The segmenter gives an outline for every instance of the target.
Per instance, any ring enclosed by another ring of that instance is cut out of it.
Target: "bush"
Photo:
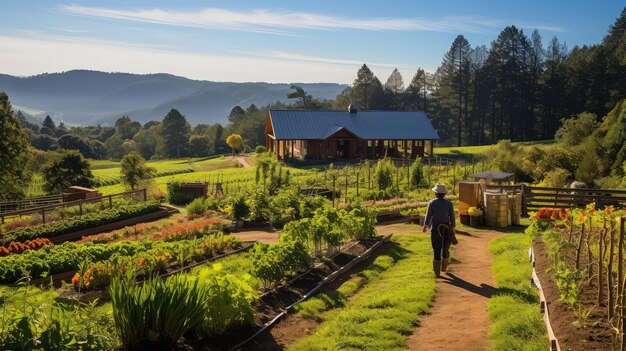
[[[37,238],[50,238],[56,236],[116,222],[161,210],[159,204],[155,202],[146,202],[138,204],[103,210],[102,211],[43,225],[37,227],[21,228],[9,233],[2,235],[2,242],[31,240]]]
[[[165,345],[174,346],[184,334],[200,326],[206,315],[206,304],[208,295],[205,286],[201,285],[198,280],[192,281],[178,275],[165,280],[159,279],[151,279],[143,284],[139,285],[133,281],[113,279],[110,291],[115,326],[125,347],[130,350],[161,348]]]
[[[379,190],[385,190],[389,188],[393,187],[393,176],[395,167],[394,166],[390,159],[385,158],[378,161],[376,166],[375,173]]]
[[[191,214],[202,215],[207,209],[205,205],[205,199],[203,198],[197,198],[194,200],[186,206],[186,210],[188,214]]]
[[[180,182],[172,182],[167,184],[168,201],[172,204],[179,205],[185,205],[191,202],[194,198],[191,196],[182,192],[182,186]]]
[[[252,273],[262,281],[266,288],[288,276],[294,274],[300,270],[309,266],[311,258],[308,253],[305,245],[300,241],[295,240],[291,241],[284,241],[278,244],[271,245],[258,243],[252,248],[253,269]]]
[[[300,210],[299,210],[301,218],[309,218],[313,217],[314,213],[317,209],[324,208],[329,206],[329,202],[326,198],[319,196],[306,196],[301,199],[300,204]]]
[[[248,216],[250,212],[250,208],[246,201],[245,197],[242,195],[238,195],[232,199],[231,198],[232,204],[231,202],[232,208],[232,217],[236,220],[242,220]]]
[[[255,149],[255,153],[259,154],[263,153],[267,151],[265,147],[266,146],[258,145]]]
[[[425,180],[423,170],[423,166],[421,160],[421,158],[417,157],[413,163],[410,168],[410,182],[412,186],[416,187],[420,187],[425,185]]]
[[[571,175],[570,172],[562,168],[556,168],[546,173],[544,179],[541,184],[548,187],[564,187],[566,184],[568,179]]]

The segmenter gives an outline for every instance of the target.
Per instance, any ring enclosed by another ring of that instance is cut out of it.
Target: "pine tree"
[[[47,115],[42,123],[42,127],[46,127],[52,131],[54,131],[56,130],[56,126],[54,122],[50,116],[48,115]]]
[[[161,133],[164,143],[166,156],[170,158],[179,158],[187,155],[188,149],[188,143],[191,132],[191,128],[185,117],[176,109],[172,109],[164,118],[162,122],[162,129]]]
[[[8,96],[4,92],[0,92],[0,195],[0,200],[9,200],[23,198],[31,178],[27,165],[30,157],[28,150],[28,140],[19,120],[14,115]]]

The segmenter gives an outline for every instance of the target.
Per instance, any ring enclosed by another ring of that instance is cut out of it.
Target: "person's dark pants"
[[[442,259],[442,253],[444,258],[449,258],[450,254],[449,250],[451,244],[448,235],[449,227],[446,225],[438,225],[434,224],[431,231],[431,241],[434,252],[434,260],[439,261]]]

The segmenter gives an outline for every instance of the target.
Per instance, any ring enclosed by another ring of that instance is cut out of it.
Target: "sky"
[[[472,46],[489,45],[506,25],[517,25],[529,35],[536,28],[542,34],[544,45],[555,35],[569,47],[598,43],[625,6],[617,0],[571,1],[535,0],[513,1],[460,0],[448,1],[389,0],[385,1],[347,0],[281,1],[238,0],[222,1],[77,1],[71,2],[2,0],[2,22],[0,26],[0,73],[23,76],[79,69],[137,73],[168,73],[201,80],[245,82],[254,81],[279,82],[325,82],[350,83],[355,79],[358,68],[366,62],[383,83],[394,68],[399,68],[407,85],[418,68],[433,72],[457,35],[464,35]]]

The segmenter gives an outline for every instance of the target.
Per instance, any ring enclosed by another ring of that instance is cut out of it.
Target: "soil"
[[[551,263],[546,256],[547,247],[539,238],[533,245],[536,260],[535,269],[541,283],[547,303],[552,327],[562,351],[576,351],[613,350],[612,341],[612,334],[608,324],[608,313],[605,307],[595,307],[588,319],[596,323],[583,329],[577,328],[574,324],[577,320],[573,310],[560,300],[560,295],[555,278],[554,270],[546,271],[551,267]],[[584,309],[589,309],[596,305],[598,288],[596,282],[592,281],[591,287],[586,281],[582,289],[580,300]],[[565,261],[573,267],[575,252],[564,251]],[[603,305],[606,306],[606,300]]]
[[[246,229],[234,231],[230,234],[244,241],[257,241],[268,244],[275,243],[279,241],[280,232],[276,230],[272,229],[262,229],[264,230],[254,229],[250,230]]]
[[[497,291],[491,271],[492,258],[488,250],[488,241],[502,234],[492,231],[474,230],[470,233],[459,233],[460,242],[453,250],[454,263],[450,265],[447,273],[442,274],[437,280],[437,288],[434,304],[429,313],[420,320],[419,326],[407,341],[410,350],[488,350],[490,341],[488,334],[491,323],[487,310],[490,297]]]
[[[313,333],[321,323],[321,319],[306,318],[299,314],[289,314],[272,327],[268,332],[262,334],[245,346],[240,350],[249,351],[257,350],[264,351],[272,351],[283,350],[296,341]],[[384,254],[392,247],[398,244],[390,242],[384,244],[378,249],[367,259],[355,266],[350,272],[339,277],[332,283],[324,287],[320,292],[333,291],[346,281],[353,278],[372,264],[377,257]]]
[[[236,328],[221,337],[208,340],[188,341],[188,345],[194,349],[199,350],[207,349],[220,351],[227,350],[251,336],[266,323],[282,312],[290,305],[297,301],[320,282],[324,278],[371,247],[375,241],[369,241],[359,243],[346,249],[331,259],[327,259],[323,261],[308,273],[262,296],[261,301],[257,304],[254,325]],[[246,350],[282,350],[283,348],[274,338],[274,334],[264,333],[249,345],[245,345]],[[294,340],[304,335],[297,335],[290,332],[286,339]],[[379,248],[372,256],[384,251]],[[298,328],[307,329],[304,325],[299,325]],[[345,279],[346,273],[341,279]],[[294,323],[291,319],[288,323]]]

